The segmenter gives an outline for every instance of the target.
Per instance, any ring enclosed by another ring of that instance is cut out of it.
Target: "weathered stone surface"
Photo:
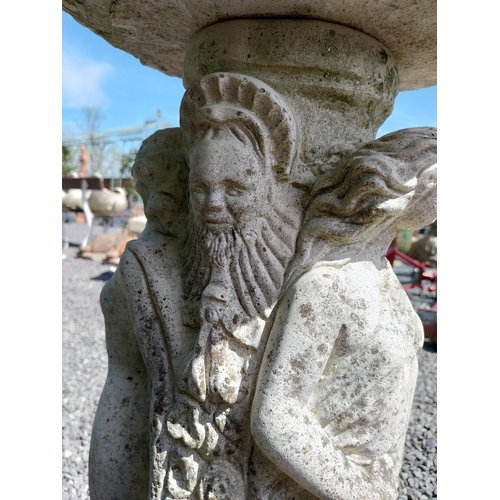
[[[402,131],[365,145],[315,182],[292,260],[299,225],[280,211],[287,197],[276,193],[282,171],[256,153],[257,142],[246,143],[243,128],[230,131],[241,109],[217,110],[217,105],[202,106],[197,112],[200,122],[190,130],[190,104],[197,91],[187,93],[184,120],[187,135],[189,170],[177,149],[171,153],[177,162],[148,161],[148,155],[139,155],[136,172],[149,214],[155,213],[140,239],[129,245],[112,280],[103,288],[102,305],[106,319],[110,370],[96,418],[91,453],[91,492],[93,498],[136,498],[149,492],[149,498],[235,499],[296,498],[396,498],[404,441],[417,373],[417,356],[423,340],[422,326],[383,254],[399,228],[425,225],[435,217],[435,134],[432,128]],[[156,133],[152,141],[165,137],[172,145],[181,143],[178,128]],[[185,223],[165,226],[157,222],[174,218]],[[189,190],[192,201],[182,200],[183,184]],[[153,182],[165,177],[163,186]],[[190,205],[184,214],[178,208]]]
[[[307,184],[313,181],[315,175],[326,169],[354,145],[362,144],[374,139],[378,129],[392,111],[394,99],[400,85],[394,60],[385,47],[371,37],[346,27],[320,21],[304,20],[236,20],[216,24],[203,30],[193,37],[187,49],[183,82],[189,87],[208,73],[231,71],[254,77],[274,88],[286,100],[301,132],[291,182]],[[328,137],[318,131],[328,131]]]
[[[270,331],[252,407],[252,434],[258,449],[278,467],[274,474],[265,466],[269,479],[254,498],[265,498],[280,473],[285,473],[296,482],[287,481],[285,498],[357,499],[362,498],[396,498],[399,474],[404,452],[404,442],[417,374],[417,357],[423,342],[422,326],[384,255],[396,231],[402,227],[425,225],[436,216],[436,144],[433,129],[410,129],[392,134],[364,146],[350,156],[340,168],[323,176],[314,185],[298,239],[295,257],[288,269],[284,290],[267,325]],[[304,489],[316,496],[302,496]]]
[[[102,288],[101,303],[106,322],[109,372],[96,415],[90,453],[90,489],[93,500],[126,499],[260,500],[297,499],[395,499],[404,449],[404,441],[417,375],[417,357],[423,341],[422,325],[384,255],[399,229],[422,227],[436,218],[436,129],[429,128],[406,129],[374,140],[377,129],[390,112],[399,84],[397,65],[389,50],[372,37],[341,25],[311,20],[248,20],[221,22],[196,33],[187,47],[184,76],[187,89],[180,107],[180,128],[159,131],[144,142],[132,168],[148,221],[140,238],[128,244],[113,278]]]
[[[353,28],[372,37],[381,43],[392,53],[399,72],[401,90],[411,90],[436,84],[437,0],[402,0],[396,1],[376,0],[307,0],[277,1],[247,0],[243,1],[223,0],[200,2],[196,0],[159,0],[147,2],[139,2],[132,0],[62,0],[63,9],[70,14],[79,22],[101,36],[113,45],[139,58],[143,64],[157,69],[169,75],[182,77],[187,46],[194,35],[203,29],[216,23],[233,19],[290,18],[321,20]]]

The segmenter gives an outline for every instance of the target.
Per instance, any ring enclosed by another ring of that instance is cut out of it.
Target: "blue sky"
[[[83,116],[81,110],[82,106],[102,106],[102,113],[104,117],[101,129],[107,129],[130,126],[141,126],[147,120],[155,118],[158,108],[162,113],[162,118],[174,126],[178,126],[178,107],[184,91],[180,78],[169,77],[140,63],[138,59],[119,49],[113,47],[109,43],[75,21],[70,15],[62,13],[62,120],[63,130],[70,130],[83,121]]]
[[[136,58],[113,46],[78,23],[68,14],[62,13],[62,124],[64,132],[78,131],[78,124],[84,123],[81,107],[86,106],[102,106],[103,121],[100,128],[104,130],[113,128],[139,126],[156,116],[157,110],[161,109],[162,119],[174,126],[178,126],[178,110],[184,89],[180,78],[166,76],[158,71],[142,65]],[[437,87],[432,87],[416,91],[402,92],[397,96],[393,113],[379,130],[379,135],[403,128],[421,126],[437,126]]]

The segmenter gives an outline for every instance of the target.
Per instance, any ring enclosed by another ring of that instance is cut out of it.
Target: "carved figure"
[[[171,309],[171,300],[162,301],[168,290],[178,290],[182,285],[178,271],[178,256],[182,242],[183,220],[186,205],[187,169],[182,152],[182,139],[178,129],[168,129],[157,132],[144,141],[137,155],[133,170],[137,190],[142,197],[148,222],[139,240],[129,243],[112,278],[102,289],[101,304],[106,323],[106,337],[109,358],[107,379],[99,402],[92,433],[89,461],[90,477],[89,488],[92,499],[120,498],[125,499],[147,498],[150,487],[150,471],[161,467],[160,460],[156,462],[151,449],[154,445],[154,437],[163,423],[153,417],[153,401],[155,409],[172,402],[171,371],[162,330],[175,318],[175,309]],[[146,290],[151,290],[151,295],[146,296]]]
[[[366,145],[349,157],[343,166],[324,176],[315,183],[298,241],[296,256],[288,272],[288,282],[268,324],[270,334],[262,364],[252,412],[252,433],[261,452],[258,462],[268,479],[256,483],[261,489],[254,498],[397,499],[398,478],[404,454],[404,445],[418,370],[417,359],[424,338],[422,325],[385,256],[387,248],[400,228],[419,228],[431,223],[436,218],[436,129],[421,128],[399,131]],[[269,458],[278,468],[274,475],[262,456]]]
[[[186,92],[181,108],[181,122],[190,169],[186,192],[186,168],[179,130],[161,131],[145,142],[133,167],[139,193],[143,196],[148,223],[140,239],[128,244],[113,279],[104,287],[101,301],[107,324],[110,363],[108,379],[99,406],[94,427],[91,451],[92,498],[104,498],[108,492],[123,492],[126,498],[149,493],[150,498],[243,499],[248,497],[249,462],[253,446],[249,418],[258,371],[266,340],[263,336],[265,323],[280,292],[286,267],[292,257],[301,214],[296,208],[285,211],[288,205],[297,207],[295,188],[285,183],[294,156],[295,124],[288,107],[278,94],[258,79],[223,73],[207,76]],[[103,441],[108,432],[127,424],[127,442],[131,449],[142,448],[140,454],[121,453],[121,439]],[[110,413],[120,400],[120,415]],[[118,456],[117,462],[108,463],[107,455]],[[132,290],[150,291],[137,297]],[[129,482],[122,482],[125,469]]]
[[[283,205],[276,179],[285,177],[290,169],[294,151],[295,124],[285,102],[270,87],[255,79],[222,73],[208,76],[188,91],[181,107],[181,125],[186,132],[190,168],[189,187],[191,201],[187,241],[183,256],[185,303],[185,325],[190,325],[197,340],[185,359],[185,368],[177,375],[178,401],[167,417],[168,434],[175,442],[168,471],[167,488],[173,498],[220,498],[243,499],[247,497],[248,465],[253,443],[249,425],[249,414],[258,370],[265,342],[262,334],[265,323],[281,289],[284,272],[293,252],[299,222],[280,210]]]
[[[416,359],[423,340],[421,324],[383,255],[399,227],[422,227],[435,212],[435,132],[430,129],[404,130],[368,144],[330,168],[315,184],[302,228],[301,191],[288,181],[296,149],[295,119],[283,98],[260,80],[228,72],[206,75],[186,92],[181,107],[181,129],[164,129],[146,140],[138,153],[133,170],[149,222],[138,240],[129,242],[112,279],[105,286],[100,299],[105,318],[110,368],[94,424],[90,457],[92,499],[119,498],[242,500],[361,498],[394,498],[417,371]]]
[[[417,373],[417,355],[424,339],[421,324],[385,257],[385,251],[400,227],[421,227],[435,218],[435,129],[410,129],[371,142],[332,166],[314,185],[302,227],[301,191],[288,181],[296,149],[295,119],[283,98],[260,80],[228,72],[206,75],[186,92],[181,107],[181,129],[159,131],[143,143],[132,171],[149,220],[139,239],[128,244],[113,278],[103,288],[101,302],[105,318],[110,367],[94,424],[90,457],[92,499],[127,498],[221,500],[393,498],[396,493],[406,430]]]
[[[80,144],[79,148],[80,150],[80,158],[79,156],[80,168],[78,174],[79,178],[84,178],[88,177],[88,171],[90,156],[87,150],[86,149],[84,144]]]

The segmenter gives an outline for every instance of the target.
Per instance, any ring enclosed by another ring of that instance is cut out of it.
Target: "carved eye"
[[[206,191],[206,185],[205,187],[202,183],[196,182],[195,182],[191,184],[191,189],[192,193],[199,194],[205,193]]]
[[[246,190],[244,188],[236,186],[231,186],[226,189],[226,193],[230,196],[240,196],[244,194]]]
[[[246,192],[250,190],[250,187],[248,187],[242,184],[237,182],[232,181],[228,183],[227,183],[225,187],[225,192],[227,195],[235,197],[244,195]]]

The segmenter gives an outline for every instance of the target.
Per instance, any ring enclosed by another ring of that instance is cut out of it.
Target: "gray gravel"
[[[63,351],[62,438],[62,500],[88,500],[88,455],[93,418],[106,375],[107,361],[105,342],[104,322],[99,304],[99,294],[104,284],[112,275],[110,266],[97,262],[76,257],[78,246],[84,238],[85,224],[66,223],[66,229],[70,247],[62,252],[68,257],[62,263],[62,347]],[[426,343],[420,357],[420,369],[410,424],[407,436],[405,459],[400,477],[400,487],[398,500],[425,500],[437,497],[437,353],[434,347]],[[104,229],[98,225],[93,231],[93,235],[101,233]],[[119,231],[122,227],[110,227],[108,232]]]

